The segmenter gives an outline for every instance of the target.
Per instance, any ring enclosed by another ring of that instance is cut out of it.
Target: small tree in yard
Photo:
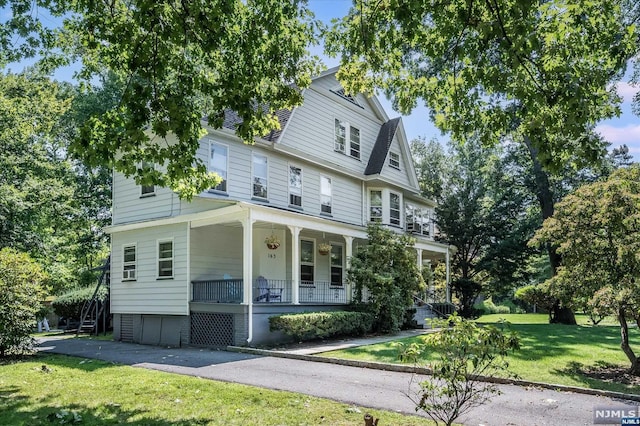
[[[368,227],[368,244],[359,248],[351,259],[351,266],[348,272],[348,279],[355,284],[356,293],[355,300],[359,302],[367,302],[367,308],[375,317],[374,329],[384,332],[394,332],[399,330],[403,322],[406,310],[413,304],[412,296],[416,293],[424,290],[424,281],[417,265],[417,257],[414,247],[414,239],[404,234],[401,235],[375,224]],[[368,289],[369,296],[368,300],[363,300],[363,288]]]
[[[621,348],[631,363],[630,374],[640,375],[640,362],[629,343],[628,319],[640,325],[640,166],[616,170],[607,180],[583,186],[557,204],[553,217],[547,219],[532,241],[532,244],[554,244],[562,257],[562,264],[556,276],[548,280],[549,289],[554,296],[566,303],[572,303],[576,306],[587,305],[598,315],[610,314],[615,316],[619,322],[621,334]]]
[[[465,320],[455,314],[447,320],[441,321],[442,331],[424,337],[423,343],[414,343],[406,352],[412,354],[416,362],[422,352],[431,351],[438,353],[439,360],[432,364],[432,379],[420,383],[420,389],[410,397],[416,405],[416,411],[422,410],[435,422],[450,425],[460,416],[472,408],[486,403],[492,395],[501,393],[496,385],[482,380],[487,377],[494,377],[500,374],[508,374],[505,357],[509,351],[519,349],[520,341],[516,333],[511,331],[506,332],[494,326],[479,326],[474,322]]]
[[[36,315],[41,309],[41,302],[44,298],[45,293],[43,287],[46,276],[38,264],[33,261],[29,255],[4,247],[0,252],[0,357],[28,352],[33,349],[33,339],[30,335],[36,320]]]

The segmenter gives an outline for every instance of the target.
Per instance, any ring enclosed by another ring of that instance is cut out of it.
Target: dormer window
[[[390,153],[389,151],[389,166],[396,169],[400,170],[400,158],[398,153],[396,152],[391,151]]]
[[[350,156],[357,159],[360,159],[360,131],[358,128],[351,126],[348,122],[342,121],[336,118],[334,122],[335,126],[334,149],[336,151]]]

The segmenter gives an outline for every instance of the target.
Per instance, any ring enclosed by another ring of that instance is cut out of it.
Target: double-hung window
[[[343,246],[336,244],[331,244],[330,274],[331,286],[343,286]]]
[[[300,277],[301,285],[314,285],[314,241],[310,240],[300,240]]]
[[[393,225],[400,226],[401,221],[400,216],[400,195],[396,193],[391,192],[389,195],[389,202],[390,200],[389,209],[389,223]]]
[[[370,203],[369,210],[370,208],[369,220],[372,222],[382,222],[383,214],[383,208],[382,191],[378,190],[371,190],[370,193]]]
[[[350,155],[352,158],[360,159],[360,130],[346,122],[336,118],[334,122],[335,127],[334,148],[335,151]]]
[[[134,244],[123,246],[123,281],[132,281],[136,280],[136,265],[137,267],[136,258],[136,245]]]
[[[141,197],[145,197],[155,195],[155,185],[151,184],[141,184]],[[150,172],[155,169],[154,163],[150,162],[143,161],[141,165],[142,170],[145,174]]]
[[[266,156],[253,153],[253,163],[252,196],[264,199],[268,199],[268,160]]]
[[[390,152],[389,155],[389,166],[396,169],[400,170],[400,157],[398,153],[396,152]]]
[[[320,176],[320,185],[321,207],[321,213],[332,214],[332,183],[331,178],[324,176]]]
[[[227,192],[228,157],[228,146],[212,142],[210,145],[210,152],[209,171],[214,172],[220,176],[222,180],[219,184],[211,189],[211,190],[223,192]]]
[[[171,240],[158,241],[158,278],[173,278],[173,241]]]
[[[302,169],[291,165],[289,167],[289,205],[297,207],[302,207]]]

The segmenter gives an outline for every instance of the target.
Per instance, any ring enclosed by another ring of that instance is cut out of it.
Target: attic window
[[[359,107],[364,109],[364,107],[357,101],[356,97],[346,93],[344,89],[340,87],[332,90],[330,91],[351,103]]]
[[[389,166],[395,169],[400,169],[400,158],[398,153],[393,151],[389,153]]]

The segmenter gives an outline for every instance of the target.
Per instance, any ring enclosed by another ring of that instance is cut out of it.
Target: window
[[[173,241],[169,240],[170,241],[159,241],[158,246],[158,278],[169,278],[173,277]]]
[[[334,150],[340,152],[345,153],[346,135],[346,123],[342,122],[335,118],[335,131]]]
[[[302,207],[302,171],[300,168],[293,166],[289,166],[289,203],[291,206]]]
[[[321,212],[323,213],[332,214],[332,189],[331,185],[332,183],[330,178],[323,176],[320,177],[320,182]]]
[[[396,152],[390,152],[389,155],[389,166],[396,169],[400,170],[400,161],[399,154]]]
[[[370,192],[370,216],[369,218],[371,222],[382,222],[383,207],[382,206],[382,191],[376,190]]]
[[[301,240],[300,245],[300,275],[301,285],[313,285],[314,279],[314,241],[308,240]]]
[[[136,280],[136,245],[127,245],[123,247],[123,281],[131,281]]]
[[[360,130],[352,126],[350,128],[350,155],[355,158],[360,159]]]
[[[352,158],[360,159],[360,132],[358,128],[351,126],[346,122],[335,119],[335,127],[334,150],[346,154],[347,152],[346,142],[349,141],[348,153]]]
[[[268,196],[267,186],[268,182],[268,161],[266,156],[259,155],[257,154],[253,154],[253,178],[252,180],[253,184],[252,193],[253,197],[256,197],[266,199]]]
[[[390,203],[389,207],[390,217],[390,224],[398,226],[400,225],[400,195],[395,193],[390,193]]]
[[[331,248],[330,271],[331,286],[343,286],[343,246],[332,243]]]
[[[224,145],[212,142],[210,146],[210,156],[209,171],[214,172],[220,176],[223,180],[218,185],[211,189],[215,191],[227,192],[227,181],[228,159],[228,147]]]
[[[150,185],[142,184],[141,187],[141,197],[150,196],[155,195],[155,185]],[[142,170],[145,171],[150,171],[155,169],[154,164],[154,163],[143,161],[141,165]]]
[[[430,216],[428,210],[419,208],[407,203],[405,206],[405,210],[406,228],[407,232],[410,232],[426,236],[430,236]]]

